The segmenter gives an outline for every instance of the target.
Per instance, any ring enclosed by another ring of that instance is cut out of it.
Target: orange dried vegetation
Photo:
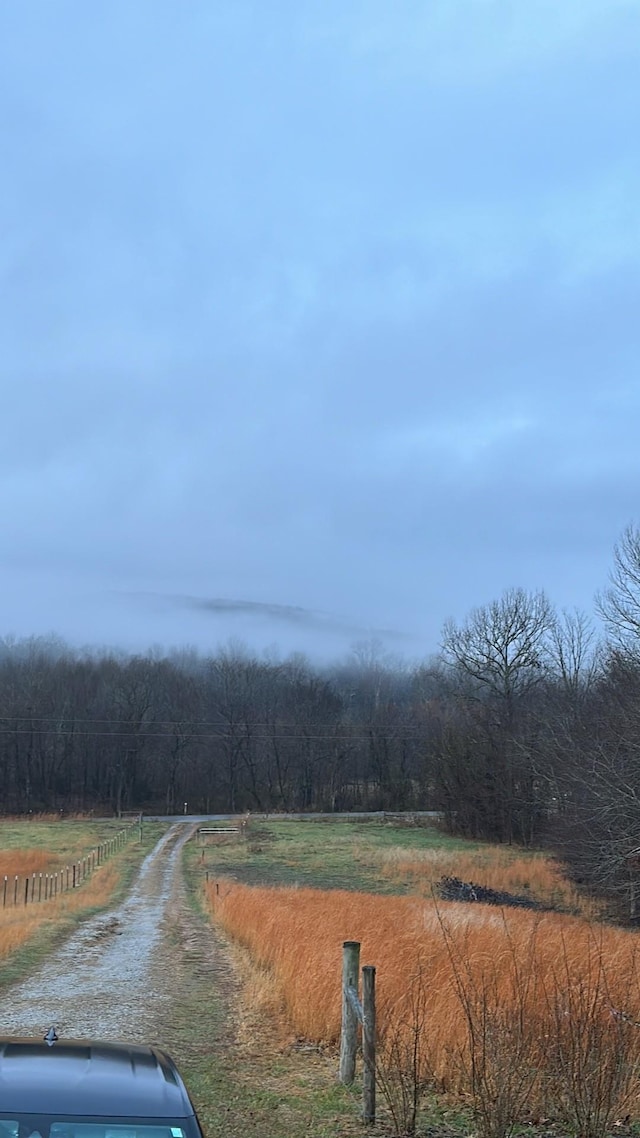
[[[337,1041],[340,1027],[341,945],[347,939],[361,942],[361,963],[376,965],[381,1030],[388,1032],[410,1026],[411,990],[418,980],[424,987],[428,1027],[428,1067],[443,1087],[453,1088],[469,1039],[467,1005],[490,1007],[505,1023],[511,1013],[534,1025],[532,1037],[540,1041],[539,1063],[545,1065],[544,1045],[565,1021],[580,1031],[576,1009],[584,999],[588,1014],[601,1017],[603,1024],[640,1021],[640,965],[634,932],[590,924],[576,917],[415,898],[293,888],[256,888],[228,882],[208,887],[207,900],[215,919],[275,977],[290,1022],[298,1034],[316,1041]]]
[[[0,878],[18,876],[29,876],[34,873],[47,872],[58,867],[58,860],[52,852],[34,847],[33,849],[20,849],[0,850]]]
[[[107,905],[114,893],[119,882],[119,871],[116,865],[109,864],[99,868],[80,888],[60,894],[55,899],[23,905],[0,907],[0,959],[5,957],[28,941],[46,924],[63,924],[71,916],[79,911]]]
[[[421,851],[398,847],[381,852],[380,866],[383,876],[395,881],[409,881],[423,893],[429,895],[436,884],[444,875],[497,890],[528,896],[539,901],[594,917],[598,914],[599,908],[596,903],[581,897],[571,882],[565,876],[561,864],[543,854],[517,855],[509,848],[488,845],[470,852],[429,849]]]

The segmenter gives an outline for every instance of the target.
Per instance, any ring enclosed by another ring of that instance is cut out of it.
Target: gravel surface
[[[171,930],[186,911],[180,861],[181,848],[192,833],[193,825],[174,824],[146,858],[129,896],[119,907],[88,920],[26,980],[4,991],[0,1016],[0,1034],[40,1036],[53,1024],[61,1036],[148,1041],[161,1036],[174,994],[176,945]]]

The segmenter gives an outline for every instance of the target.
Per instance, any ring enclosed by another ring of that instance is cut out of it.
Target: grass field
[[[29,820],[0,819],[0,874],[28,873],[57,868],[78,860],[90,850],[112,838],[130,824],[117,819],[94,820],[86,818],[36,818]]]
[[[252,821],[243,842],[232,835],[210,836],[201,850],[203,867],[246,884],[308,886],[316,888],[430,896],[435,883],[444,876],[455,876],[494,888],[527,895],[534,899],[591,915],[592,908],[563,877],[559,865],[535,851],[525,853],[509,848],[461,842],[446,835],[431,824],[403,825],[393,822],[361,822],[353,821]]]
[[[439,1095],[423,1098],[423,1125],[441,1130],[445,1106],[450,1130],[465,1130],[471,1108],[475,1129],[484,1134],[506,1133],[516,1117],[529,1126],[546,1114],[552,1124],[587,1135],[601,1134],[606,1126],[639,1116],[640,1010],[639,964],[634,935],[569,916],[433,901],[432,885],[445,874],[592,914],[554,864],[541,856],[451,841],[435,829],[373,822],[253,822],[244,842],[221,836],[188,851],[193,875],[210,878],[206,892],[213,919],[240,948],[247,1003],[290,1027],[289,1039],[301,1039],[331,1056],[339,1028],[341,943],[348,938],[363,942],[362,962],[377,965],[382,1035],[386,1037],[389,1069],[418,1042],[422,1085]],[[261,1060],[261,1079],[282,1062],[281,1046]],[[300,1091],[311,1112],[318,1087]],[[343,1111],[336,1111],[337,1132],[347,1124]],[[524,1081],[512,1072],[527,1071]]]
[[[598,1138],[609,1125],[619,1135],[631,1135],[640,1100],[637,1085],[640,996],[634,935],[569,917],[432,901],[433,884],[443,876],[455,876],[589,913],[555,866],[541,856],[456,842],[432,827],[377,822],[252,821],[246,833],[215,836],[187,844],[185,856],[193,904],[209,912],[225,942],[233,980],[225,993],[204,959],[180,957],[190,977],[173,1019],[171,1046],[202,1110],[207,1133],[222,1138],[329,1138],[359,1134],[359,1076],[353,1089],[336,1085],[340,960],[343,939],[362,941],[362,962],[377,965],[382,1066],[390,1097],[380,1100],[377,1133],[406,1132],[410,1127],[399,1101],[410,1086],[399,1073],[413,1047],[420,1083],[419,1131],[434,1138],[503,1137],[516,1117],[535,1138],[568,1134]],[[117,901],[164,826],[145,823],[142,847],[134,840],[69,897],[37,906],[39,923],[27,929],[27,939],[0,961],[0,984],[25,972],[82,918]],[[114,834],[121,824],[75,821],[0,822],[0,856],[7,866],[38,873],[75,859]],[[10,908],[0,913],[0,940],[10,937]]]
[[[255,961],[273,976],[289,1020],[297,1034],[317,1043],[338,1043],[340,1024],[340,948],[345,939],[362,943],[362,961],[377,965],[380,1005],[386,1011],[380,1026],[383,1034],[410,1021],[409,1006],[412,978],[424,977],[427,1017],[431,1024],[427,1064],[439,1085],[457,1090],[450,1065],[451,1051],[461,1052],[466,1040],[465,1009],[457,987],[462,980],[475,992],[491,992],[506,1014],[516,1012],[518,972],[527,989],[524,1013],[548,1039],[550,1028],[543,1018],[574,985],[585,984],[599,971],[600,993],[609,1010],[640,1021],[639,959],[635,932],[603,927],[598,931],[578,918],[475,905],[340,891],[282,888],[259,888],[224,882],[219,892],[209,883],[208,895],[212,913],[229,935],[249,950]]]

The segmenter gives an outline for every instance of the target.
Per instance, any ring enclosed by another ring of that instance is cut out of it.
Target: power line
[[[190,741],[211,739],[220,740],[291,741],[323,741],[332,743],[339,742],[371,742],[371,735],[341,734],[317,734],[295,733],[286,734],[270,733],[266,734],[249,731],[238,734],[228,731],[218,732],[184,732]],[[138,731],[111,731],[56,729],[53,733],[57,736],[80,738],[88,737],[121,738],[158,738],[167,740],[172,737],[166,732]],[[425,735],[384,734],[381,738],[401,742],[420,741]],[[34,730],[28,728],[0,728],[0,735],[10,736],[23,735],[34,736]]]
[[[113,724],[124,725],[128,723],[127,719],[117,718],[76,717],[62,715],[58,716],[4,715],[0,715],[0,723],[12,722],[25,724],[58,724],[65,721],[80,724]],[[147,725],[165,726],[169,727],[184,726],[186,722],[193,726],[216,727],[220,725],[219,721],[203,719],[154,719],[146,720]],[[337,726],[345,727],[345,723],[318,721],[313,724],[314,728],[321,728],[332,729]],[[266,729],[276,725],[266,720],[253,720],[250,725]],[[277,725],[278,729],[289,728],[299,728],[299,723],[278,720]]]

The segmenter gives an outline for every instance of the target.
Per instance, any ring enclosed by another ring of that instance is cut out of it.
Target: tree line
[[[544,593],[512,588],[491,604],[473,610],[463,623],[446,622],[438,655],[416,665],[393,660],[376,643],[360,644],[345,661],[325,668],[296,655],[282,661],[259,658],[231,645],[206,658],[193,652],[128,656],[110,652],[78,652],[51,638],[0,642],[0,794],[4,812],[78,811],[233,812],[388,810],[439,810],[449,831],[472,838],[529,845],[547,842],[569,862],[576,878],[635,912],[635,879],[640,876],[640,530],[630,525],[616,546],[609,586],[595,599],[602,635],[585,613],[557,613]]]

